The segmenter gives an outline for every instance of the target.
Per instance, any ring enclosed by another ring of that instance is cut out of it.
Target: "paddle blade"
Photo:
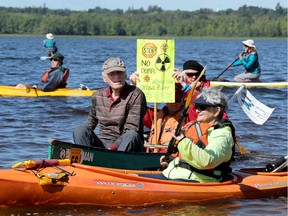
[[[36,162],[32,160],[28,160],[26,161],[17,163],[11,167],[14,169],[20,167],[24,167],[26,169],[32,168],[36,166]]]
[[[24,167],[26,169],[35,169],[47,167],[60,166],[66,166],[71,165],[71,161],[68,159],[60,159],[62,160],[55,159],[51,159],[49,160],[29,160],[22,162],[20,162],[12,166],[13,169],[20,167]]]
[[[19,162],[15,164],[11,167],[14,169],[19,167],[22,166],[23,163],[21,162]]]
[[[237,139],[236,143],[241,154],[242,155],[246,155],[251,153],[243,147],[238,141]]]

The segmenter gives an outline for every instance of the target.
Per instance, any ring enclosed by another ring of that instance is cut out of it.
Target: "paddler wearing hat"
[[[259,78],[261,74],[261,68],[259,63],[259,59],[255,43],[252,39],[249,39],[242,42],[244,50],[244,53],[240,54],[238,60],[232,64],[228,65],[231,67],[235,67],[238,66],[243,65],[245,69],[245,72],[238,75],[233,78],[237,82],[247,82],[258,81],[259,83]]]
[[[49,69],[44,72],[39,83],[37,84],[33,84],[32,87],[34,89],[38,89],[44,91],[52,91],[57,89],[58,88],[65,88],[66,86],[70,71],[69,68],[67,68],[63,67],[64,56],[59,53],[55,53],[50,59],[51,65]],[[24,84],[20,83],[15,87],[18,88],[22,88],[28,90],[31,88],[28,84]]]
[[[188,60],[184,62],[183,67],[183,71],[178,70],[180,69],[175,68],[173,73],[172,76],[183,86],[182,91],[188,94],[192,87],[194,83],[197,79],[201,73],[204,68],[197,60]],[[206,79],[205,73],[197,83],[196,86],[195,90],[193,94],[192,100],[195,100],[200,92],[205,88],[209,88],[210,86],[210,81]],[[194,121],[197,119],[197,114],[195,108],[194,103],[192,103],[189,110],[188,115],[185,121],[185,122]]]
[[[47,52],[47,56],[50,57],[54,54],[57,53],[58,49],[56,45],[56,43],[54,39],[54,35],[52,33],[48,33],[47,35],[46,33],[46,39],[43,41],[44,45],[45,49],[46,47]]]

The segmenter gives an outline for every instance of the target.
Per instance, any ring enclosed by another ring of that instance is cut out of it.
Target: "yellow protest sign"
[[[136,85],[143,91],[146,97],[147,102],[152,103],[171,103],[175,102],[175,82],[172,76],[173,71],[174,67],[174,57],[175,49],[174,40],[153,40],[137,39],[137,72],[139,73],[139,77],[140,81]]]

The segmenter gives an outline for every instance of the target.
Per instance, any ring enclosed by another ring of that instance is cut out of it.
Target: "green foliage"
[[[113,10],[103,9],[99,7],[85,11],[73,11],[66,9],[62,10],[51,10],[45,7],[10,8],[0,7],[0,34],[44,34],[51,32],[57,35],[109,36],[168,36],[181,37],[194,36],[201,37],[205,36],[214,37],[287,37],[287,8],[282,8],[279,3],[275,6],[275,10],[255,7],[249,7],[245,5],[236,10],[229,9],[217,12],[210,9],[201,9],[193,12],[176,10],[174,11],[165,11],[157,6],[149,6],[146,12],[143,8],[135,10],[132,7],[125,11],[119,9]]]

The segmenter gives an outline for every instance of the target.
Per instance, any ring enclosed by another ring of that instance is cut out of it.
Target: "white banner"
[[[271,115],[275,108],[271,108],[267,106],[259,101],[247,90],[245,85],[242,85],[236,92],[233,97],[229,100],[229,102],[236,97],[239,104],[248,117],[256,124],[261,125],[263,125]]]

